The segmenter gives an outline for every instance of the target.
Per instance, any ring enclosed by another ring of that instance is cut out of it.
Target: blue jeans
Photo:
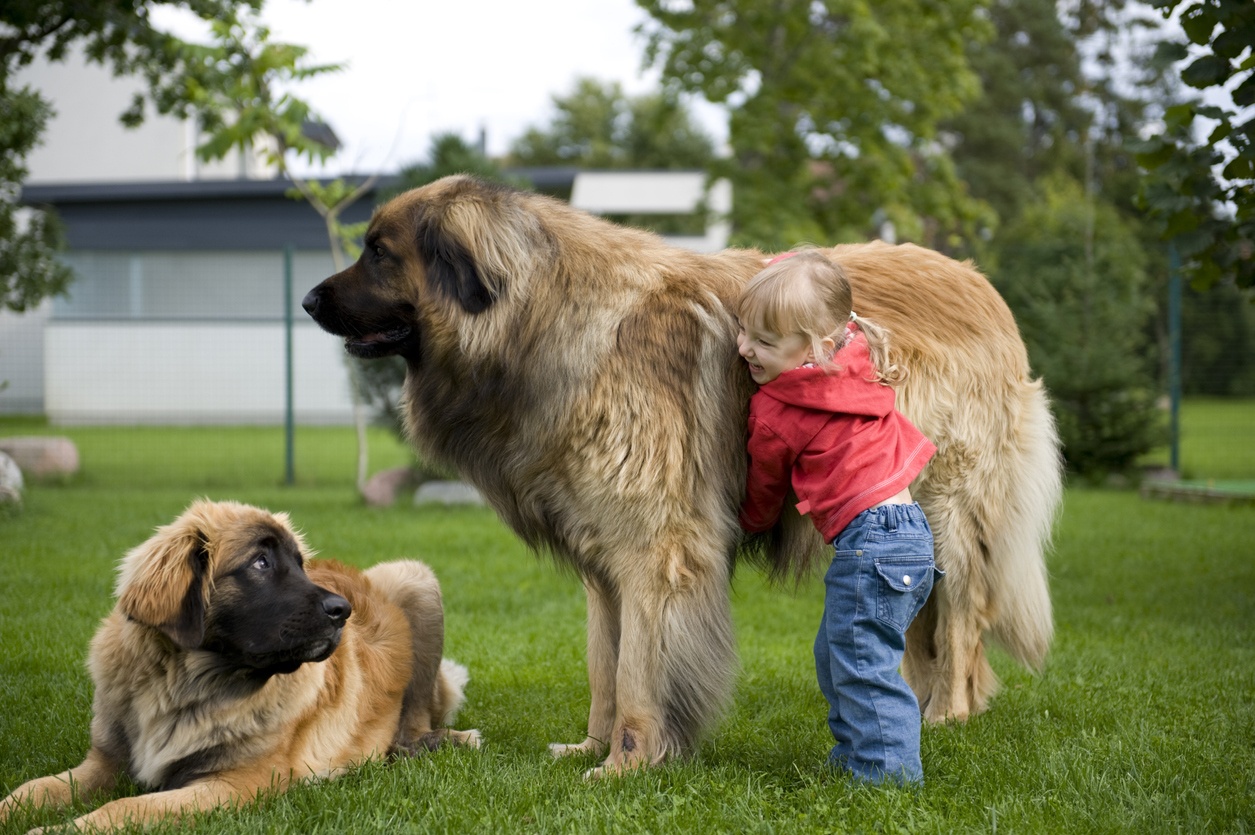
[[[818,684],[829,704],[829,726],[836,743],[829,757],[831,765],[849,771],[856,779],[876,783],[888,780],[913,784],[924,780],[920,754],[920,713],[917,699],[899,672],[905,646],[905,631],[927,600],[935,579],[933,534],[918,504],[877,506],[860,513],[834,540],[835,557],[825,576],[825,608],[814,647]]]

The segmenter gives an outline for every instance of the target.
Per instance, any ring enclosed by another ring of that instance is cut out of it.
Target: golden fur
[[[577,568],[588,598],[588,663],[592,701],[586,739],[580,744],[551,746],[555,755],[610,749],[601,771],[618,771],[689,750],[731,691],[736,665],[727,588],[738,548],[779,575],[804,573],[831,557],[811,525],[789,507],[776,532],[745,544],[735,520],[744,489],[746,412],[752,384],[736,351],[734,309],[740,289],[765,263],[762,252],[698,254],[670,246],[656,236],[610,224],[550,198],[454,176],[397,197],[374,213],[360,261],[309,291],[306,311],[362,358],[401,354],[408,366],[404,397],[409,436],[426,459],[452,467],[477,487],[525,542]],[[1057,439],[1043,388],[1030,375],[1026,353],[1007,305],[972,266],[911,245],[872,243],[823,250],[850,275],[857,311],[892,330],[896,359],[910,370],[899,390],[899,406],[938,446],[938,454],[912,487],[936,532],[937,562],[948,573],[909,632],[905,672],[929,720],[960,719],[984,709],[997,684],[982,647],[986,633],[998,638],[1023,664],[1040,665],[1052,636],[1051,608],[1043,555],[1062,490]]]
[[[245,505],[201,500],[126,556],[120,565],[117,605],[101,624],[92,642],[88,664],[95,687],[90,750],[82,764],[66,772],[26,782],[0,803],[0,821],[22,805],[63,807],[77,797],[94,797],[111,791],[122,772],[153,792],[114,800],[74,820],[78,828],[99,829],[253,800],[260,791],[285,790],[293,781],[332,777],[355,764],[394,752],[415,753],[445,740],[477,747],[479,732],[444,728],[461,703],[466,669],[442,658],[443,618],[439,585],[429,568],[415,560],[384,563],[362,572],[328,561],[303,562],[308,550],[285,516]],[[294,596],[271,596],[278,584],[292,589],[325,619],[328,608],[337,615],[324,641],[318,624],[280,650],[282,661],[258,661],[252,640],[267,641],[267,636],[246,636],[247,648],[234,645],[231,630],[260,620],[278,633],[296,625]],[[257,567],[259,555],[266,558],[267,577],[260,585],[239,582]],[[345,623],[341,606],[346,599],[353,609]]]

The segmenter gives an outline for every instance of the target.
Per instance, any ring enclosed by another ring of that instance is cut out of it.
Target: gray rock
[[[80,464],[77,447],[69,438],[56,436],[13,436],[0,439],[0,451],[10,456],[27,477],[33,479],[72,475],[78,472]]]
[[[20,503],[24,486],[22,472],[15,461],[7,454],[0,452],[0,505]]]
[[[394,504],[401,490],[413,488],[417,482],[417,476],[412,467],[399,467],[378,472],[367,481],[362,490],[363,497],[367,505],[377,507],[388,507]]]
[[[436,504],[445,505],[485,505],[484,500],[478,491],[470,485],[460,481],[429,481],[422,484],[415,492],[414,501],[415,506]]]

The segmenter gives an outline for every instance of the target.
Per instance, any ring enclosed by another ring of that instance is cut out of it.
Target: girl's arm
[[[786,497],[791,486],[790,475],[795,456],[781,438],[765,426],[751,419],[748,449],[750,459],[747,476],[746,495],[739,514],[739,521],[743,529],[750,533],[759,533],[770,529],[778,520]]]

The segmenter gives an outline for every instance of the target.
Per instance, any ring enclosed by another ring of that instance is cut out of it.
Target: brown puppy
[[[112,801],[74,821],[79,828],[101,829],[251,800],[264,789],[286,790],[292,781],[333,777],[354,764],[395,751],[413,753],[448,741],[478,747],[479,732],[444,728],[462,702],[466,669],[442,658],[443,616],[439,585],[428,567],[414,560],[383,563],[363,572],[328,561],[305,561],[308,550],[285,516],[238,503],[199,501],[123,559],[120,570],[117,605],[94,636],[88,663],[95,687],[90,751],[82,764],[63,773],[26,782],[0,803],[0,821],[21,804],[64,807],[74,798],[110,792],[122,772],[154,792]]]
[[[740,536],[736,518],[744,487],[746,411],[753,384],[736,352],[732,307],[744,283],[763,266],[763,253],[736,250],[706,256],[671,247],[654,235],[612,225],[552,199],[454,176],[402,195],[375,212],[358,262],[309,291],[303,306],[324,329],[345,338],[348,352],[365,358],[401,354],[408,366],[404,397],[409,436],[427,459],[451,466],[476,485],[524,541],[573,565],[584,579],[588,601],[588,662],[592,700],[587,738],[579,745],[552,745],[555,754],[610,749],[603,770],[619,771],[687,750],[725,702],[736,669],[727,587]],[[891,328],[897,358],[911,373],[899,390],[899,407],[939,446],[938,454],[912,487],[936,531],[937,562],[948,574],[911,630],[905,671],[930,721],[959,718],[984,709],[997,684],[982,647],[986,632],[1001,640],[1017,659],[1034,667],[1043,660],[1053,631],[1043,553],[1062,491],[1058,443],[1044,390],[1030,375],[1026,352],[1009,309],[973,267],[917,247],[875,243],[828,250],[850,275],[857,311]],[[776,533],[747,547],[778,574],[801,573],[832,554],[790,506]]]

